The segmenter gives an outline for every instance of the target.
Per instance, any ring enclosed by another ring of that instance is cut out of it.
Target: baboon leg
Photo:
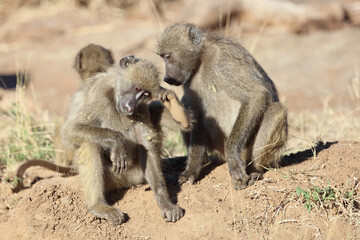
[[[269,107],[265,113],[262,123],[258,131],[253,147],[252,159],[249,163],[248,161],[251,180],[249,181],[249,185],[253,184],[256,180],[261,179],[261,176],[265,169],[272,166],[274,167],[278,167],[282,152],[285,147],[287,136],[288,131],[287,118],[287,111],[285,106],[279,102],[273,102]]]
[[[246,146],[245,147],[241,152],[241,160],[242,158],[244,162],[250,162],[252,158],[252,156],[253,146],[254,142],[252,142]]]
[[[110,222],[115,225],[120,224],[125,221],[125,215],[118,209],[111,206],[107,204],[104,194],[105,188],[104,172],[105,172],[101,157],[101,151],[100,147],[96,144],[88,143],[84,142],[79,149],[75,152],[75,157],[77,161],[79,170],[79,175],[81,179],[83,188],[86,205],[87,209],[96,216],[100,218],[105,218]]]
[[[246,150],[248,143],[251,139],[251,134],[256,125],[256,117],[260,116],[261,109],[256,109],[255,104],[243,103],[241,107],[238,115],[232,130],[225,144],[225,157],[228,164],[229,172],[231,176],[233,185],[236,190],[244,189],[248,184],[250,177],[246,172],[246,161],[241,157],[248,155]]]
[[[54,142],[55,154],[55,163],[62,166],[69,166],[73,165],[72,159],[69,152],[68,151],[64,151],[62,143],[61,134],[61,129],[65,121],[65,119],[61,118],[59,118],[55,125],[53,141]]]
[[[146,180],[155,194],[157,202],[162,214],[162,217],[168,222],[175,222],[179,220],[184,214],[184,210],[175,204],[171,202],[166,186],[163,174],[161,170],[160,159],[161,158],[149,150],[147,153],[147,159],[145,169],[145,176]]]
[[[201,129],[197,127],[190,134],[190,141],[185,138],[188,134],[184,134],[184,142],[188,145],[187,142],[189,142],[187,163],[185,171],[180,174],[179,179],[179,183],[182,184],[188,181],[192,184],[194,184],[198,177],[200,173],[202,167],[202,163],[207,159],[206,145],[205,140],[205,136],[203,136]]]

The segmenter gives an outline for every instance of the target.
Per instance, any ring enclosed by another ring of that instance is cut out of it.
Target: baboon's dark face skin
[[[203,48],[203,44],[202,40],[203,36],[203,32],[191,24],[179,25],[175,24],[166,29],[162,35],[155,50],[158,55],[162,57],[165,63],[165,74],[164,81],[171,85],[181,85],[187,82],[195,73],[199,67],[201,62],[201,52]]]
[[[116,98],[116,108],[118,112],[127,115],[131,115],[135,112],[139,105],[144,104],[142,103],[148,102],[147,101],[151,94],[150,92],[144,90],[137,86],[133,85],[131,85],[129,89],[126,91],[119,94]]]

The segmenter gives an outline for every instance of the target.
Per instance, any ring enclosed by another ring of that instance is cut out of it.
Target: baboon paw
[[[111,223],[114,225],[118,225],[124,223],[126,219],[126,215],[123,213],[118,209],[114,208],[113,211],[109,212],[105,218],[106,219]]]
[[[162,89],[159,94],[159,98],[163,105],[167,108],[168,108],[172,116],[177,122],[181,123],[184,128],[189,128],[190,124],[187,118],[184,108],[180,102],[179,101],[176,95],[172,90]]]
[[[121,174],[126,171],[128,166],[127,165],[127,159],[126,154],[120,153],[117,152],[119,151],[113,150],[111,153],[110,160],[111,158],[112,164],[112,169],[115,174]]]
[[[239,180],[233,180],[234,189],[236,190],[240,190],[244,189],[248,186],[247,183],[245,183]]]
[[[229,172],[231,176],[232,180],[235,190],[240,190],[246,188],[250,179],[250,176],[246,173],[245,168],[245,164],[241,161],[243,160],[235,160],[233,161],[229,161]]]
[[[118,225],[121,224],[126,221],[127,217],[127,215],[123,213],[118,209],[107,205],[97,205],[97,206],[89,210],[92,213],[97,217],[106,219],[108,221],[112,224],[114,225]]]
[[[191,184],[194,184],[196,181],[198,174],[197,174],[190,172],[186,171],[184,172],[179,175],[179,179],[178,180],[179,184],[182,184],[188,182]]]
[[[240,190],[245,189],[248,185],[250,178],[250,176],[246,174],[245,175],[237,176],[236,177],[232,176],[232,182],[234,186],[235,190]]]
[[[126,171],[127,169],[127,165],[126,160],[124,160],[113,162],[113,166],[112,169],[115,174],[119,174],[120,175]]]
[[[169,108],[170,106],[170,101],[175,100],[173,99],[177,99],[176,95],[174,91],[162,88],[161,88],[159,93],[158,96],[158,97],[160,100],[165,106],[165,107]]]
[[[162,210],[162,216],[166,222],[175,222],[177,221],[184,216],[185,210],[180,207],[176,205],[172,205],[166,208],[167,209]]]

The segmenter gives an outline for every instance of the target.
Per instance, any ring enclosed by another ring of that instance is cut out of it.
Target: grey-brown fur
[[[74,68],[76,69],[80,76],[82,80],[89,78],[95,74],[100,72],[104,72],[110,67],[114,64],[114,60],[113,53],[109,50],[99,45],[93,44],[89,44],[81,49],[77,54],[75,58],[74,64]]]
[[[114,64],[113,53],[109,50],[99,45],[93,44],[89,44],[84,47],[80,49],[75,58],[74,63],[74,67],[79,74],[82,80],[84,80],[98,73],[107,71],[106,70]],[[54,145],[56,150],[55,155],[55,160],[56,164],[63,166],[70,166],[73,164],[72,160],[73,156],[73,152],[69,152],[62,151],[63,149],[61,141],[60,132],[65,119],[59,118],[56,123],[55,127],[54,136]]]
[[[73,174],[73,167],[65,167],[73,165],[73,156],[74,152],[71,150],[61,151],[63,149],[60,131],[65,120],[63,118],[59,118],[55,126],[54,135],[53,139],[55,150],[55,164],[41,159],[32,159],[27,161],[23,163],[17,168],[16,175],[18,179],[17,183],[12,190],[13,192],[17,192],[24,188],[22,181],[25,172],[29,167],[36,166],[41,166],[46,168],[50,170],[57,171],[66,174]],[[111,51],[99,45],[92,44],[88,44],[88,45],[79,50],[75,58],[74,63],[74,67],[78,72],[80,76],[83,80],[100,72],[105,72],[108,68],[112,66],[114,62],[113,55]],[[160,107],[162,106],[160,103]]]
[[[184,213],[183,209],[171,202],[167,190],[160,166],[160,160],[162,136],[160,129],[155,127],[151,120],[150,113],[147,102],[151,99],[151,95],[166,94],[166,90],[160,90],[157,68],[146,60],[136,60],[132,55],[120,61],[120,66],[111,68],[107,72],[98,74],[86,80],[79,91],[75,93],[70,109],[70,113],[62,129],[63,142],[66,149],[74,152],[74,158],[77,165],[82,183],[87,209],[98,217],[107,219],[114,224],[120,224],[125,221],[125,215],[118,209],[107,204],[104,195],[111,190],[119,188],[127,188],[148,182],[155,195],[162,214],[166,221],[174,222],[180,219]]]
[[[205,32],[190,24],[173,24],[164,31],[159,40],[156,51],[164,59],[166,72],[164,80],[170,84],[183,85],[184,90],[183,105],[194,112],[196,122],[190,134],[184,133],[184,139],[189,151],[188,163],[184,172],[180,175],[179,182],[189,181],[193,183],[198,177],[201,169],[201,165],[207,156],[207,151],[220,153],[226,160],[229,166],[229,171],[236,189],[241,189],[261,178],[264,167],[277,166],[287,139],[287,111],[285,106],[280,103],[275,85],[258,63],[239,43],[215,33]]]
[[[189,131],[191,126],[191,114],[187,114],[185,117],[188,124],[185,126],[175,117],[186,113],[176,97],[174,92],[163,89],[158,90],[158,85],[155,81],[152,87],[152,91],[159,92],[158,96],[159,100],[152,101],[148,106],[151,117],[151,121],[154,127],[160,132],[177,129],[181,129],[185,131]],[[73,163],[75,149],[72,145],[65,147],[64,152],[56,151],[56,156],[55,163],[40,159],[34,159],[28,160],[20,165],[19,166],[16,171],[17,183],[12,189],[14,193],[18,192],[24,188],[23,181],[23,175],[27,169],[33,166],[39,166],[68,175],[72,175],[77,174],[77,171],[72,167]],[[55,127],[54,138],[54,145],[57,150],[63,149],[63,146],[60,132],[65,120],[61,118],[58,121]],[[120,66],[124,68],[139,61],[140,60],[132,56],[121,58]],[[84,104],[83,93],[81,92],[74,95],[73,99],[72,106],[76,106]],[[146,70],[152,70],[148,72],[145,71],[139,74],[135,74],[140,82],[144,74],[157,75],[156,69],[151,67]],[[96,79],[103,79],[101,76]],[[84,49],[90,50],[86,46]],[[80,49],[78,56],[82,51]],[[92,48],[93,49],[99,49],[97,48]]]

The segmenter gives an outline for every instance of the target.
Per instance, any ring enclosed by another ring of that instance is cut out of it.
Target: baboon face
[[[172,85],[182,85],[192,77],[198,68],[201,60],[201,53],[203,44],[202,40],[203,36],[203,32],[195,27],[194,25],[188,24],[174,24],[169,27],[163,32],[156,48],[156,53],[162,57],[165,63],[165,74],[164,81]]]
[[[151,95],[151,93],[142,89],[141,87],[131,84],[130,87],[123,92],[117,95],[116,108],[118,112],[127,115],[131,115],[135,112],[136,112],[137,107],[147,101]]]
[[[133,55],[122,58],[119,63],[121,72],[117,81],[115,89],[116,108],[118,112],[126,115],[130,115],[134,114],[139,106],[143,104],[147,104],[148,101],[151,100],[152,95],[157,94],[160,88],[157,68],[151,63],[145,60],[136,58]]]

